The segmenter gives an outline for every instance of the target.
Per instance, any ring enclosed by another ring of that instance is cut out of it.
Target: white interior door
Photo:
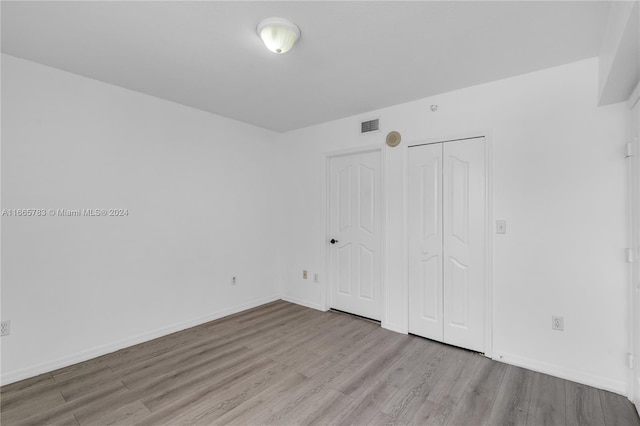
[[[409,310],[409,331],[418,335],[474,350],[484,352],[485,330],[485,273],[486,175],[484,153],[484,138],[470,139],[413,147],[409,149],[408,174]]]
[[[443,230],[444,234],[444,342],[482,352],[484,351],[485,320],[485,193],[485,180],[484,139],[469,139],[449,142],[443,144],[444,200]]]
[[[408,165],[409,176],[408,180],[409,266],[409,332],[443,342],[443,232],[443,220],[442,216],[443,196],[442,167],[443,143],[412,147],[409,152]]]
[[[381,218],[381,154],[379,150],[356,154],[331,157],[329,165],[330,184],[329,191],[329,226],[330,262],[330,307],[376,320],[381,320],[381,253],[382,241]]]

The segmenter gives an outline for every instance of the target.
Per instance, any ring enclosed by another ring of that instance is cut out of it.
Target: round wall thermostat
[[[386,144],[390,147],[395,147],[399,145],[401,141],[401,136],[399,132],[395,131],[392,131],[387,135],[386,140]]]

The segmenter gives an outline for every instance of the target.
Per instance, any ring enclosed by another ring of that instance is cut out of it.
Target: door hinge
[[[630,142],[625,144],[625,158],[628,158],[633,156],[634,154],[634,147],[633,143]]]
[[[628,368],[633,369],[634,367],[634,355],[630,353],[627,353],[626,355],[626,359]]]
[[[637,259],[637,252],[635,248],[627,248],[626,251],[626,261],[629,263],[634,263]]]

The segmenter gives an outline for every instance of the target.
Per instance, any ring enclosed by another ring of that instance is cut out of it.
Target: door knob
[[[338,243],[338,240],[332,238],[330,241],[331,245],[332,244]]]

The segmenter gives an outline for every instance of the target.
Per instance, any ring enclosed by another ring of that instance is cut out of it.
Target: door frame
[[[632,139],[634,121],[632,115],[634,109],[640,101],[640,81],[631,94],[627,102],[628,112],[628,135],[627,142],[632,144],[633,154],[628,160],[628,224],[629,248],[633,250],[635,259],[630,263],[629,272],[630,311],[629,344],[629,351],[633,360],[630,371],[629,390],[628,398],[633,402],[638,413],[640,413],[640,388],[638,384],[640,375],[640,299],[637,294],[636,286],[640,284],[634,281],[640,274],[640,241],[636,241],[636,224],[633,217],[640,211],[640,151],[640,141]]]
[[[325,159],[323,195],[323,214],[325,219],[324,224],[325,228],[324,232],[325,238],[325,284],[322,293],[322,298],[321,305],[324,311],[331,309],[331,251],[331,246],[327,243],[331,237],[330,234],[330,195],[331,179],[330,172],[331,160],[334,158],[374,152],[378,152],[380,156],[380,175],[381,181],[380,196],[381,218],[380,216],[381,241],[380,290],[380,298],[381,308],[380,317],[382,326],[386,326],[386,258],[386,200],[385,151],[381,146],[372,146],[370,145],[327,152],[324,155]]]
[[[408,325],[409,317],[408,294],[409,285],[408,226],[408,148],[423,145],[451,142],[461,140],[484,138],[485,184],[485,255],[485,322],[484,353],[486,357],[492,358],[493,354],[493,242],[494,235],[493,230],[493,156],[492,130],[477,131],[412,141],[407,144],[404,151],[405,187],[405,198],[404,202],[405,218],[405,256],[406,263],[405,267],[407,295],[407,301],[406,310],[407,316],[406,320]]]

